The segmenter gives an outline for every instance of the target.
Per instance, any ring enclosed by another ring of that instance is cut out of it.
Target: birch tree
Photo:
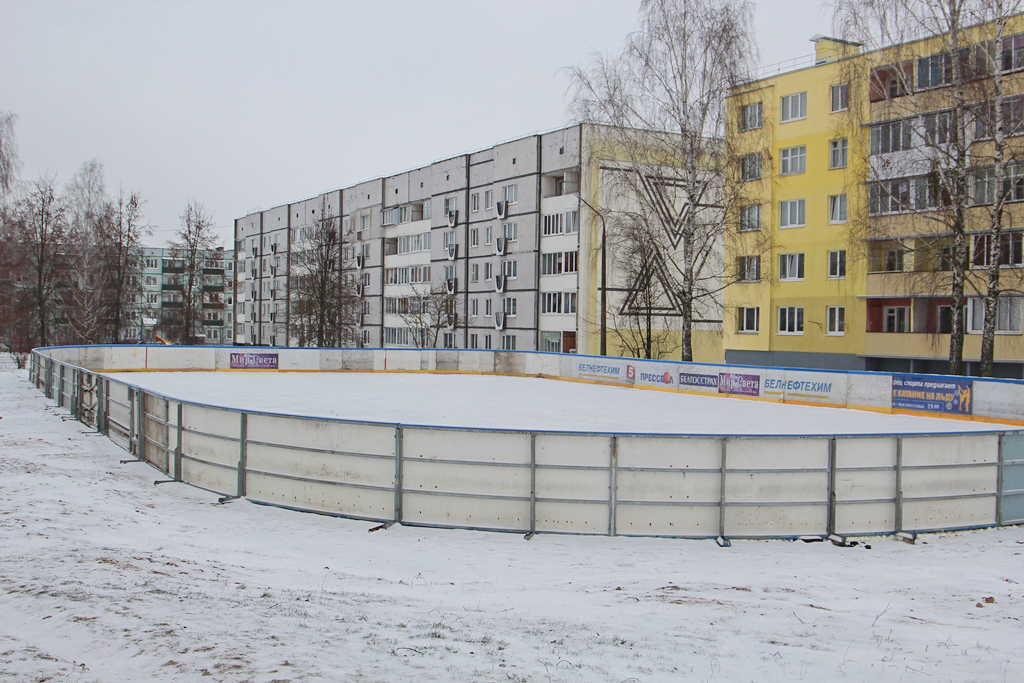
[[[722,317],[721,291],[728,280],[722,254],[727,222],[724,174],[730,163],[723,139],[726,127],[725,94],[748,73],[756,52],[752,35],[752,4],[744,0],[642,0],[638,26],[621,53],[612,56],[595,55],[589,66],[571,69],[574,111],[583,122],[607,125],[593,153],[624,162],[616,176],[617,194],[630,208],[618,215],[614,211],[605,216],[609,231],[636,236],[639,241],[622,241],[616,253],[641,262],[628,289],[637,293],[651,277],[665,278],[663,304],[671,310],[660,314],[678,321],[682,360],[693,360],[693,328],[702,323],[721,324]],[[620,314],[648,316],[636,306],[620,309]],[[648,227],[643,231],[621,229],[623,225],[635,227],[638,220]]]

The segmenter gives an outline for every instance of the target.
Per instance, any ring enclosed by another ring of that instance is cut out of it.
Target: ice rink
[[[772,402],[608,386],[537,378],[455,374],[383,373],[299,373],[137,372],[107,374],[111,377],[176,399],[254,411],[412,425],[449,426],[514,430],[678,434],[809,434],[940,433],[1002,430],[1004,426],[983,422],[882,414],[868,411],[780,404]]]

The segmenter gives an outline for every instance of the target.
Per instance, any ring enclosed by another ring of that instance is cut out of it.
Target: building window
[[[831,86],[831,107],[830,111],[834,113],[847,110],[849,106],[849,83],[836,84]]]
[[[541,254],[541,275],[557,275],[565,273],[572,273],[577,272],[577,251],[560,252]]]
[[[555,331],[541,331],[539,334],[539,346],[538,350],[544,352],[552,352],[557,353],[561,351],[561,332]]]
[[[847,219],[847,194],[841,194],[839,195],[831,195],[829,198],[829,222],[832,224],[846,223]]]
[[[845,307],[841,306],[831,306],[827,308],[827,335],[840,336],[845,334]]]
[[[484,277],[485,281],[490,281],[493,276],[493,268],[492,263],[488,262],[484,262]]]
[[[509,279],[517,279],[517,262],[515,259],[503,260],[501,264],[502,275]]]
[[[491,245],[493,242],[493,226],[487,225],[484,230],[485,230],[484,245]]]
[[[452,332],[443,332],[443,348],[450,349],[455,347],[455,334]]]
[[[761,178],[761,154],[750,154],[741,158],[741,180],[746,181],[756,180]]]
[[[912,129],[910,120],[898,120],[870,126],[870,154],[879,154],[912,149]]]
[[[492,317],[492,301],[489,297],[484,300],[484,317]]]
[[[369,347],[370,343],[370,334],[369,330],[361,330],[361,339],[360,341],[362,349],[363,348]]]
[[[541,301],[541,313],[548,314],[575,314],[577,309],[577,292],[542,292],[540,297]]]
[[[797,200],[789,200],[780,202],[780,228],[786,228],[803,227],[805,224],[805,199],[799,199]]]
[[[514,242],[518,240],[517,222],[502,223],[502,231],[504,239],[509,242]]]
[[[889,306],[884,308],[883,331],[887,333],[905,333],[909,331],[910,308],[905,306]]]
[[[502,310],[507,317],[516,317],[517,311],[517,301],[516,297],[503,297]]]
[[[996,332],[1006,334],[1022,334],[1022,297],[1018,295],[1000,295],[997,300],[996,325]],[[984,300],[980,298],[969,298],[968,303],[968,332],[976,334],[983,332],[984,324]]]
[[[923,117],[925,140],[928,145],[935,145],[946,144],[955,140],[955,130],[952,125],[952,112],[946,111],[926,115]]]
[[[794,147],[782,149],[780,155],[780,171],[781,175],[787,175],[804,173],[806,170],[806,146],[796,146]]]
[[[742,307],[738,309],[738,333],[757,333],[759,330],[759,308],[755,307]]]
[[[874,215],[907,211],[911,208],[910,197],[910,182],[907,178],[900,180],[888,180],[870,184],[868,188],[869,194],[869,214]]]
[[[830,140],[829,169],[845,168],[848,163],[848,140],[845,138]]]
[[[478,212],[480,208],[480,195],[478,192],[471,195],[471,212]]]
[[[782,123],[806,118],[807,96],[806,92],[781,97],[781,115],[780,119]]]
[[[742,106],[740,114],[740,127],[741,131],[746,131],[762,128],[762,103],[758,102],[753,104]]]
[[[516,204],[518,200],[518,188],[517,184],[510,184],[503,187],[503,199],[509,204]]]
[[[469,336],[469,348],[474,349],[479,348],[479,336],[475,333],[471,333]]]
[[[484,190],[484,209],[488,210],[493,208],[494,204],[493,197],[493,190]]]
[[[759,231],[761,226],[761,205],[747,205],[740,207],[740,220],[739,231],[746,232]]]
[[[846,250],[835,250],[829,252],[828,259],[828,279],[842,279],[846,277]]]
[[[476,298],[470,298],[470,317],[479,317],[479,300]]]
[[[904,268],[904,249],[899,247],[886,250],[885,256],[884,271],[887,272],[902,272]]]
[[[479,246],[479,228],[472,228],[470,231],[470,246],[475,247]]]
[[[502,350],[512,351],[516,350],[516,335],[512,334],[506,334],[501,336],[501,340]],[[489,343],[489,336],[488,341]]]
[[[760,256],[743,256],[738,258],[738,273],[740,281],[749,282],[760,281]]]
[[[917,88],[923,88],[935,87],[949,84],[952,79],[952,63],[948,53],[941,53],[930,56],[919,58],[917,64]]]
[[[790,307],[779,307],[778,312],[778,332],[781,334],[803,334],[804,312],[803,307],[788,306]]]
[[[443,199],[443,210],[445,214],[456,211],[457,209],[457,197],[451,197]]]
[[[1000,246],[999,265],[1004,266],[1014,266],[1018,267],[1024,265],[1024,232],[1008,232],[1000,234]],[[974,267],[983,268],[991,265],[991,235],[987,234],[973,235],[972,254],[972,263]]]
[[[802,280],[804,277],[804,253],[790,253],[788,254],[780,254],[779,261],[779,280]]]

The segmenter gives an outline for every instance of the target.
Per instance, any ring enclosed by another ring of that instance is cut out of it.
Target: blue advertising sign
[[[972,415],[973,380],[924,375],[892,374],[892,408],[897,409],[963,415]]]

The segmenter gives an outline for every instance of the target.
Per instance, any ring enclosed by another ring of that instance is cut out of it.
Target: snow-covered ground
[[[1024,681],[1024,659],[1020,651],[1024,605],[1024,528],[920,536],[915,546],[884,538],[863,539],[857,547],[777,541],[738,541],[725,550],[708,541],[559,536],[536,536],[395,527],[369,534],[372,524],[259,506],[240,500],[220,505],[212,494],[179,484],[153,484],[164,476],[143,463],[118,464],[128,454],[58,411],[0,355],[0,681],[178,681],[616,681]],[[722,410],[738,402],[715,401]]]
[[[881,414],[867,411],[793,405],[740,399],[577,383],[547,379],[499,376],[398,373],[274,373],[136,372],[107,374],[113,378],[175,398],[260,411],[418,425],[596,432],[717,434],[833,434],[955,432],[1001,429],[999,425],[970,421]]]

